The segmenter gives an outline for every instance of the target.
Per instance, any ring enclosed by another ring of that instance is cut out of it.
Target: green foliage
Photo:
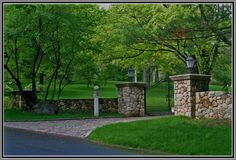
[[[226,88],[227,84],[230,88],[231,84],[232,80],[231,81],[232,69],[231,55],[230,53],[226,53],[223,55],[219,55],[219,57],[216,62],[216,64],[213,70],[213,77],[222,84],[225,85]]]
[[[231,140],[232,135],[230,121],[222,120],[196,120],[186,117],[167,117],[156,119],[124,123],[120,123],[108,125],[98,128],[89,135],[89,139],[92,140],[104,143],[112,144],[141,149],[148,149],[154,151],[161,151],[173,155],[232,155],[232,138]]]
[[[4,92],[5,90],[4,95],[10,95],[10,92],[14,90],[12,86],[11,88],[12,84],[12,82],[8,82],[4,83]]]
[[[75,69],[81,67],[79,66],[89,59],[88,66],[93,66],[93,60],[89,54],[92,47],[90,41],[91,37],[94,33],[93,29],[96,26],[104,11],[100,10],[97,5],[4,5],[4,31],[5,49],[4,53],[7,58],[5,58],[5,64],[17,79],[22,83],[22,78],[28,78],[32,82],[32,90],[35,83],[35,79],[38,73],[44,73],[46,79],[52,79],[48,82],[48,86],[53,85],[58,93],[62,91],[65,85],[71,82],[72,77],[72,73],[78,74],[81,73],[79,76],[89,81],[96,72],[90,67],[90,71],[88,75],[78,71],[75,73]],[[86,65],[84,65],[82,70],[85,71]],[[49,90],[45,89],[45,93]],[[93,68],[97,69],[95,65]],[[29,84],[28,88],[31,88]],[[18,83],[18,88],[20,88]]]
[[[199,5],[168,5],[168,6],[156,4],[154,5],[150,4],[130,5],[125,4],[123,5],[113,5],[107,12],[103,19],[102,23],[97,28],[97,35],[91,40],[103,48],[98,54],[98,58],[103,61],[112,63],[126,68],[130,66],[137,69],[142,69],[151,65],[160,68],[162,72],[174,74],[179,72],[179,67],[184,73],[185,60],[188,55],[193,55],[196,60],[196,65],[195,70],[197,73],[210,74],[217,58],[220,49],[229,48],[231,39],[231,6],[226,4],[224,5],[215,4]]]
[[[8,109],[12,108],[12,104],[11,99],[9,96],[4,96],[4,109]]]
[[[44,73],[47,80],[48,89],[55,87],[54,91],[60,96],[61,91],[70,83],[74,80],[82,81],[88,85],[98,84],[100,85],[108,80],[113,79],[113,67],[117,66],[117,80],[127,80],[127,68],[132,67],[140,74],[144,68],[149,69],[159,69],[161,73],[165,75],[182,74],[187,72],[185,59],[188,55],[192,55],[196,60],[196,64],[195,69],[196,73],[213,74],[214,79],[223,83],[231,84],[231,73],[231,46],[232,6],[228,4],[207,4],[187,5],[173,4],[169,5],[153,4],[121,4],[113,5],[107,10],[101,9],[96,5],[31,5],[27,4],[13,5],[4,4],[4,63],[21,83],[22,88],[31,83],[28,87],[33,89],[34,84],[38,87],[37,81],[38,73]],[[20,88],[19,84],[15,83],[11,87],[15,89]],[[43,92],[48,92],[45,87]],[[53,98],[54,93],[49,96]]]

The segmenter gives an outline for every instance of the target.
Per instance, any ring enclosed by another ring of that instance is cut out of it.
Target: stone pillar
[[[210,75],[194,74],[185,74],[187,75],[182,75],[170,76],[170,77],[174,82],[174,114],[177,115],[182,115],[189,116],[194,118],[195,116],[195,104],[196,102],[195,97],[195,93],[198,92],[204,91],[208,91],[209,87],[208,85],[210,81]]]
[[[120,84],[116,84],[118,88],[118,113],[124,114],[130,117],[133,116],[145,116],[146,108],[146,83],[118,83]]]

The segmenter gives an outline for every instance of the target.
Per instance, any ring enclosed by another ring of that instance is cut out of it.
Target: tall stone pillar
[[[195,116],[195,104],[196,102],[195,98],[195,94],[196,92],[207,91],[209,90],[209,86],[208,86],[210,79],[211,76],[209,75],[195,74],[185,74],[187,75],[182,75],[170,76],[170,77],[174,82],[174,114],[177,115],[182,115],[189,116],[194,118]]]
[[[118,113],[124,114],[130,117],[135,116],[145,116],[146,108],[146,83],[132,83],[128,82],[130,83],[122,83],[116,84],[118,88]]]

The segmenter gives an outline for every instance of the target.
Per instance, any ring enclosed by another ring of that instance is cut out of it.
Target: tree
[[[4,54],[6,59],[4,65],[4,67],[8,72],[16,83],[17,86],[21,94],[30,108],[36,103],[37,99],[35,78],[41,62],[43,55],[41,46],[37,45],[37,38],[38,40],[42,31],[41,28],[42,27],[40,17],[36,28],[32,27],[33,25],[30,20],[29,15],[33,9],[36,9],[32,6],[23,6],[22,8],[18,6],[12,6],[4,5],[4,9],[6,13],[4,18],[5,22],[4,32],[5,48]],[[23,70],[20,68],[27,69],[23,67],[23,62],[31,63],[30,67],[27,71],[31,70],[30,75],[32,79],[32,96],[29,98],[24,94],[20,75]],[[34,53],[29,57],[33,58],[29,58],[23,55],[23,53],[28,51]],[[34,30],[35,34],[34,35],[28,34],[30,30]],[[30,49],[31,45],[31,41],[33,43],[33,47],[35,50]],[[31,18],[35,19],[35,13]],[[18,15],[22,15],[22,17],[18,17]],[[25,39],[29,39],[28,41]],[[15,64],[13,68],[14,62]],[[25,61],[21,60],[24,59]]]
[[[184,66],[187,56],[191,55],[195,57],[196,61],[195,72],[203,74],[211,74],[212,69],[219,53],[219,48],[229,48],[231,43],[231,28],[232,16],[231,5],[226,4],[222,5],[218,4],[196,5],[157,5],[150,4],[146,5],[113,5],[108,11],[103,25],[99,26],[97,29],[99,37],[95,38],[105,50],[101,51],[101,58],[115,63],[123,62],[128,65],[133,65],[132,61],[134,62],[139,62],[138,58],[142,59],[141,63],[137,64],[142,68],[146,65],[149,58],[158,60],[167,58],[169,61],[160,61],[157,65],[164,70],[166,70],[166,64],[173,60],[178,67],[180,61]],[[172,55],[174,54],[178,61]],[[108,32],[101,32],[105,30]]]
[[[229,50],[223,50],[220,52],[225,52],[224,54],[220,54],[216,62],[216,64],[213,69],[212,74],[213,78],[224,85],[224,88],[228,86],[231,86],[232,81],[231,78],[232,69],[231,54],[230,55],[231,51]]]
[[[16,83],[18,88],[25,99],[30,110],[33,105],[37,103],[36,84],[36,78],[38,73],[45,72],[46,74],[46,79],[49,79],[47,86],[44,100],[48,100],[49,90],[52,84],[52,100],[57,93],[59,98],[63,89],[68,82],[65,82],[73,72],[73,64],[80,65],[74,61],[87,55],[83,53],[89,52],[91,44],[89,42],[94,28],[101,17],[102,13],[98,6],[94,5],[5,5],[4,8],[5,15],[4,20],[4,33],[5,49],[4,54],[5,58],[4,63],[4,68],[8,71],[12,78]],[[30,79],[32,87],[32,98],[30,99],[23,95],[22,77]]]

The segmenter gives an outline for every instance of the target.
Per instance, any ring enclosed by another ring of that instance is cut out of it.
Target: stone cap
[[[198,74],[183,74],[185,75],[180,75],[170,76],[170,77],[173,81],[186,80],[210,80],[211,76],[212,75]]]
[[[147,83],[141,82],[124,82],[122,83],[117,83],[116,86],[119,87],[147,87]]]

